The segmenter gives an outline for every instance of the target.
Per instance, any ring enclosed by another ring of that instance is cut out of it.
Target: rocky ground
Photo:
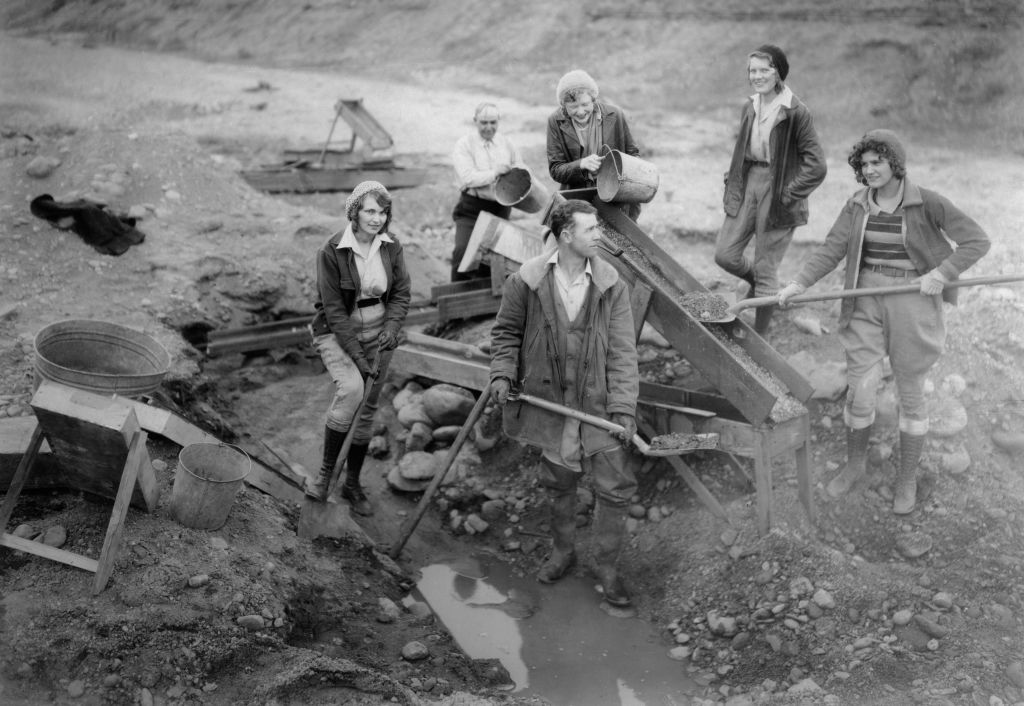
[[[814,382],[820,397],[810,404],[819,522],[808,524],[796,499],[793,460],[775,459],[776,528],[758,537],[746,465],[714,452],[689,456],[699,476],[725,505],[730,522],[715,519],[665,465],[644,466],[623,562],[642,617],[661,629],[667,656],[698,684],[691,703],[1024,703],[1021,435],[1024,431],[1024,299],[1018,286],[963,290],[960,308],[947,311],[948,348],[931,378],[932,429],[924,459],[929,496],[912,515],[898,518],[889,511],[896,430],[891,380],[886,383],[867,481],[840,501],[824,495],[823,486],[844,460],[841,352],[833,335],[839,305],[812,304],[778,318],[768,340]],[[64,318],[106,318],[146,331],[167,346],[175,362],[158,399],[216,434],[251,445],[261,437],[298,465],[314,468],[327,380],[303,348],[210,360],[188,342],[207,332],[309,311],[312,252],[338,223],[338,195],[271,197],[250,190],[237,169],[274,160],[280,147],[314,144],[326,131],[338,81],[318,73],[192,62],[182,57],[83,47],[82,35],[61,34],[46,41],[9,36],[0,46],[5,86],[0,108],[0,239],[0,415],[30,416],[34,335],[43,325]],[[515,703],[500,667],[466,658],[426,609],[409,598],[416,570],[441,552],[489,551],[529,574],[545,555],[543,498],[527,472],[536,457],[498,437],[492,419],[460,457],[457,474],[396,565],[382,553],[418,497],[391,493],[384,478],[415,446],[398,417],[409,394],[405,379],[396,374],[380,422],[386,447],[369,468],[371,495],[383,511],[343,539],[302,540],[295,536],[299,507],[246,488],[222,531],[202,532],[176,524],[166,509],[178,448],[161,438],[150,442],[163,497],[156,513],[129,513],[126,549],[108,589],[93,599],[85,572],[6,550],[0,551],[0,624],[8,649],[0,659],[0,700],[12,703]],[[476,97],[441,85],[375,84],[346,77],[344,91],[375,97],[370,107],[393,133],[401,161],[433,170],[428,184],[396,194],[396,234],[444,279],[451,197],[445,149],[463,131]],[[729,296],[732,283],[710,264],[718,165],[728,158],[728,128],[697,115],[692,132],[662,150],[666,175],[699,161],[692,202],[673,188],[645,209],[641,224],[659,244],[714,290]],[[994,237],[993,251],[970,275],[1024,272],[1024,253],[1014,235],[1024,223],[1019,201],[1020,155],[961,152],[937,142],[916,148],[914,171],[978,218]],[[95,253],[77,237],[28,214],[27,201],[40,194],[93,197],[138,217],[147,241],[116,258]],[[96,555],[110,508],[73,492],[25,493],[8,527],[65,528],[67,549]],[[700,387],[700,377],[656,336],[646,336],[640,350],[647,379]],[[508,101],[507,130],[521,140],[531,164],[542,165],[541,121],[547,104]],[[826,222],[852,188],[839,140],[828,149],[832,170],[814,212]],[[659,140],[676,133],[679,115],[642,114]],[[784,267],[791,274],[821,230],[802,232]],[[437,124],[414,125],[403,105],[429,105]],[[486,321],[457,332],[466,341],[486,340]],[[445,448],[418,429],[425,453]],[[839,288],[835,274],[817,287]]]

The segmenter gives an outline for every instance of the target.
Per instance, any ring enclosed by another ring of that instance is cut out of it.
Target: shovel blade
[[[303,500],[296,534],[301,538],[312,540],[319,537],[340,538],[365,535],[365,533],[352,517],[347,504],[340,504],[333,502],[321,502],[307,497]]]

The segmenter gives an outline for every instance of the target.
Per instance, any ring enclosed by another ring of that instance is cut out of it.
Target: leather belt
[[[894,277],[900,277],[907,278],[920,276],[920,273],[915,270],[909,270],[881,265],[871,264],[864,264],[862,269],[871,271]]]
[[[368,298],[357,300],[356,305],[359,308],[364,308],[376,305],[382,303],[382,297],[375,297],[373,298]]]

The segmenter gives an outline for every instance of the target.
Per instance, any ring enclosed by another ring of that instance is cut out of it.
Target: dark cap
[[[779,47],[770,44],[766,44],[757,48],[754,53],[761,53],[766,54],[771,57],[771,62],[774,66],[779,76],[780,80],[785,81],[789,71],[789,64],[786,55]]]

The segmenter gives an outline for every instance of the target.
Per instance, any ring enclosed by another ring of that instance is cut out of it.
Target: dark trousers
[[[455,241],[451,263],[451,281],[454,282],[490,276],[490,268],[486,265],[480,265],[477,269],[464,272],[457,272],[465,253],[479,214],[483,210],[506,220],[511,212],[511,207],[503,206],[495,201],[475,197],[463,191],[453,211],[452,216],[455,223]]]

